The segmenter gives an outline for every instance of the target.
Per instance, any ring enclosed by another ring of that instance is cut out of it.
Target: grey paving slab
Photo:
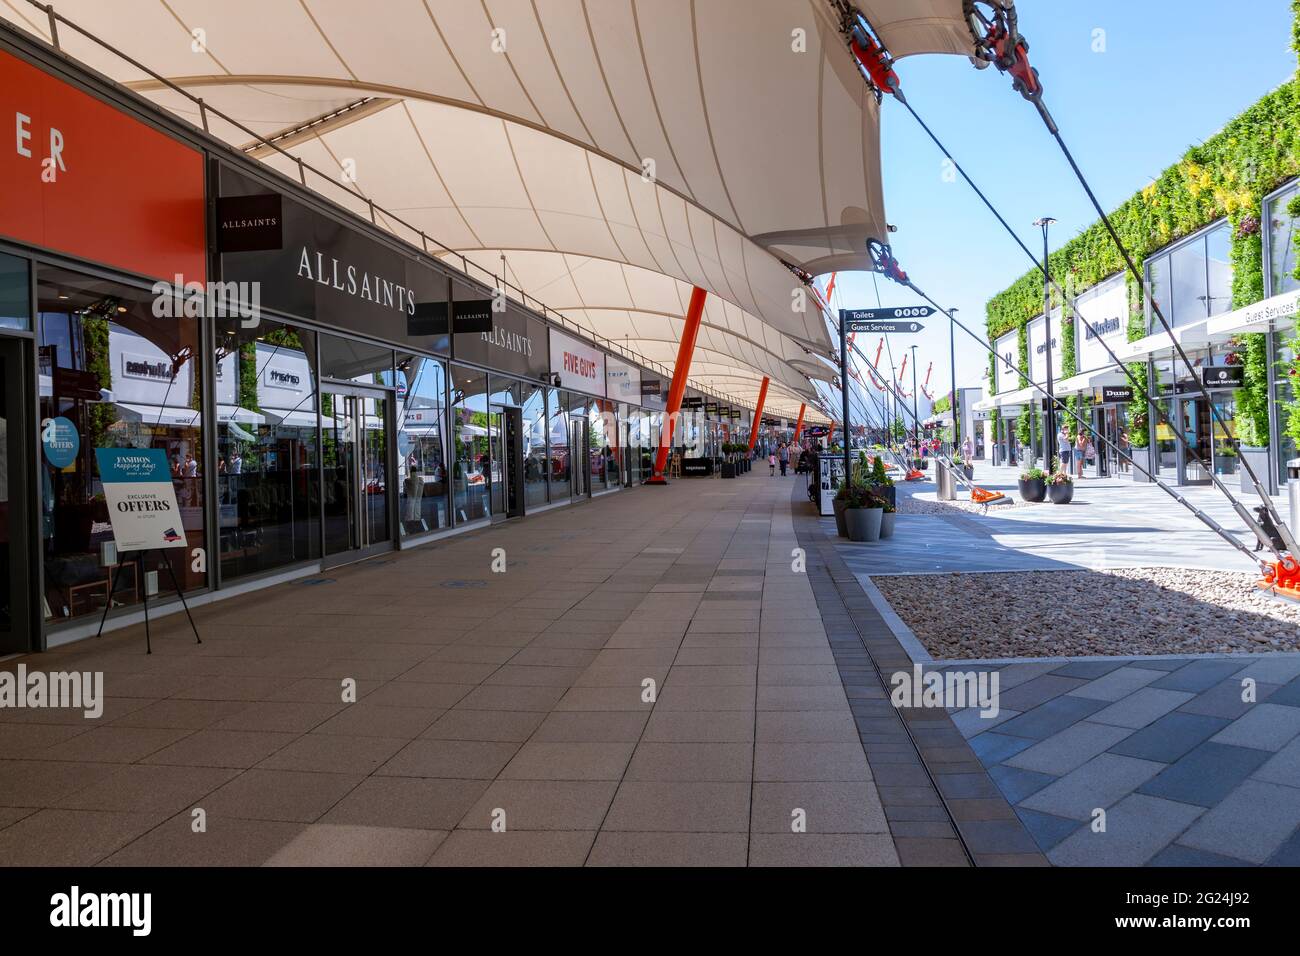
[[[1290,786],[1300,786],[1300,737],[1293,740],[1268,759],[1253,775],[1253,779]]]
[[[1162,689],[1147,686],[1139,689],[1092,714],[1089,719],[1094,722],[1139,729],[1145,727],[1194,697],[1191,692]]]
[[[1192,750],[1140,788],[1141,793],[1205,807],[1216,806],[1243,781],[1265,763],[1269,756],[1267,751],[1225,745],[1207,741]]]
[[[1194,660],[1154,682],[1152,686],[1165,689],[1199,692],[1205,691],[1243,669],[1247,662],[1236,660],[1203,659]]]
[[[1106,707],[1105,701],[1064,694],[1047,701],[1004,723],[999,730],[1004,734],[1040,740],[1051,736]]]
[[[1006,761],[1007,766],[1057,775],[1068,773],[1104,751],[1109,749],[1132,732],[1125,728],[1081,721],[1017,754]]]
[[[1232,720],[1245,714],[1257,704],[1269,699],[1279,689],[1278,685],[1265,683],[1244,683],[1242,679],[1234,677],[1215,685],[1177,708],[1183,712],[1200,714]]]
[[[1210,739],[1217,743],[1277,751],[1300,734],[1300,708],[1264,703],[1258,703]]]
[[[1112,753],[1167,763],[1172,763],[1227,726],[1229,722],[1224,719],[1193,714],[1176,712],[1167,714],[1121,741],[1110,749]]]
[[[1017,815],[1043,852],[1047,852],[1082,826],[1078,821],[1028,809],[1022,806],[1016,809]]]
[[[1135,792],[1107,811],[1105,832],[1095,832],[1090,826],[1080,829],[1064,840],[1047,854],[1055,865],[1086,866],[1142,866],[1180,834],[1205,811],[1201,808]]]
[[[1108,753],[1103,753],[1020,802],[1020,807],[1079,821],[1090,820],[1095,810],[1109,808],[1165,768],[1166,764]]]
[[[1060,778],[1049,774],[1042,773],[1001,765],[988,768],[989,776],[1008,801],[1015,804]]]
[[[1023,737],[1016,737],[989,730],[970,739],[970,748],[985,766],[997,764],[1033,745],[1034,741]]]
[[[1300,825],[1300,789],[1248,779],[1220,803],[1205,813],[1178,841],[1182,845],[1222,855],[1238,857],[1257,864],[1265,862]]]
[[[1148,862],[1147,866],[1184,868],[1193,867],[1244,867],[1253,865],[1247,861],[1191,848],[1174,843],[1162,850]]]
[[[1115,669],[1069,692],[1071,695],[1091,699],[1114,702],[1124,698],[1138,689],[1166,676],[1164,672],[1141,667],[1139,663]]]

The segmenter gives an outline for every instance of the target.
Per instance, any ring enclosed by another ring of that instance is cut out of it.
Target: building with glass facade
[[[274,172],[133,98],[34,51],[0,48],[0,68],[10,87],[31,94],[18,121],[31,149],[0,166],[6,197],[0,215],[0,653],[37,650],[94,633],[106,608],[109,627],[137,620],[144,597],[167,603],[172,581],[199,602],[477,527],[637,485],[647,477],[662,432],[667,385],[662,374],[599,346]],[[105,449],[159,449],[166,455],[187,547],[119,560],[95,451]],[[701,407],[685,412],[673,443],[701,457],[714,455],[741,412],[721,421],[721,398],[691,390]],[[79,162],[60,170],[59,146]]]

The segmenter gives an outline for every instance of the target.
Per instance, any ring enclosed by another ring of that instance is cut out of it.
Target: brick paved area
[[[796,539],[791,509],[792,480],[755,475],[739,480],[681,480],[663,489],[639,488],[204,607],[197,615],[205,643],[196,647],[175,615],[158,624],[148,658],[139,627],[0,666],[104,671],[107,702],[98,721],[67,710],[0,710],[0,861],[10,864],[692,864],[894,864],[923,854],[934,804],[911,817],[905,839],[895,832],[909,744],[894,733],[867,762],[859,732],[863,701],[840,678],[842,612],[837,612],[830,640],[815,598],[816,578],[791,570]],[[491,573],[492,548],[506,549],[507,572]],[[356,702],[341,699],[346,679],[356,681]],[[206,832],[195,832],[195,809],[204,810]],[[647,679],[655,682],[653,702],[643,699]]]

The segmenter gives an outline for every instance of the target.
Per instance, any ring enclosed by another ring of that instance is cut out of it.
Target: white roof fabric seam
[[[677,155],[672,139],[665,124],[655,88],[649,70],[648,58],[645,49],[638,11],[637,0],[630,0],[630,4],[638,49],[641,55],[642,70],[650,97],[655,110],[656,119],[668,148],[669,154],[685,188],[693,203],[700,204],[687,178],[684,167]]]
[[[529,0],[529,5],[537,24],[539,33],[558,81],[578,121],[581,125],[590,143],[596,144],[597,140],[573,97],[572,93],[557,60],[548,34],[537,8],[536,0]]]
[[[433,27],[448,54],[461,76],[466,86],[482,106],[486,107],[486,103],[477,89],[474,85],[448,40],[436,18],[429,8],[426,0],[421,0],[421,4]]]
[[[418,124],[411,115],[409,106],[406,101],[401,101],[404,113],[422,149],[431,169],[441,188],[445,192],[455,211],[469,234],[474,237],[476,242],[482,245],[482,240],[472,226],[449,188],[430,151]]]

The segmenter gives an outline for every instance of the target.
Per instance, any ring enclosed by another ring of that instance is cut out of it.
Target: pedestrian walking
[[[1087,453],[1089,442],[1086,434],[1081,428],[1077,434],[1075,446],[1075,456],[1077,463],[1077,477],[1082,478],[1083,474],[1084,464]]]
[[[789,445],[783,443],[780,447],[778,455],[779,455],[780,473],[782,477],[787,476],[787,470],[790,460],[790,450]]]
[[[770,476],[775,476],[776,473],[777,457],[774,451],[768,457],[770,469]]]
[[[1071,469],[1072,445],[1064,425],[1059,428],[1057,435],[1057,443],[1058,455],[1061,469],[1069,473]]]

